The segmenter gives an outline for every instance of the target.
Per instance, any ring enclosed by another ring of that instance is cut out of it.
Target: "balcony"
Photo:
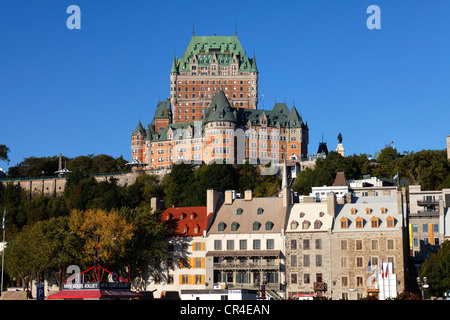
[[[431,206],[435,206],[439,205],[439,201],[437,200],[417,200],[417,204],[420,206],[427,206],[427,207]]]
[[[245,262],[227,262],[225,261],[221,263],[214,263],[213,266],[214,269],[219,269],[223,270],[227,269],[232,270],[243,269],[268,270],[266,269],[273,270],[279,270],[280,266],[278,261],[273,261],[268,262],[262,261],[258,263],[253,262],[249,261]]]
[[[314,282],[314,283],[313,287],[315,292],[320,291],[324,292],[327,291],[327,284],[324,282]]]

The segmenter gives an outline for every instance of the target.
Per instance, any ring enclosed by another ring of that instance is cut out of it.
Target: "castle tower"
[[[232,107],[257,109],[258,87],[258,72],[255,57],[248,58],[236,34],[232,36],[197,36],[193,35],[184,53],[180,59],[174,57],[170,74],[171,89],[170,100],[173,110],[173,123],[204,120],[206,111],[209,107],[215,94],[220,91],[224,91]]]
[[[235,163],[235,143],[234,134],[236,127],[236,116],[235,109],[230,104],[223,91],[216,94],[207,112],[204,127],[205,125],[205,143],[204,160],[206,164],[216,161],[216,163]]]

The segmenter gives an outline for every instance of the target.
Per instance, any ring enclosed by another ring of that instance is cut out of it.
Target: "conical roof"
[[[298,113],[295,107],[296,106],[293,106],[288,116],[287,123],[288,121],[288,126],[294,128],[300,128],[302,125],[302,121],[301,117]]]
[[[136,128],[133,132],[134,135],[139,133],[143,133],[141,134],[145,133],[145,131],[141,123],[141,122],[140,120]]]
[[[228,100],[223,91],[219,91],[214,97],[208,110],[208,114],[207,114],[205,123],[213,121],[222,121],[237,122],[233,112],[234,108],[230,104]]]

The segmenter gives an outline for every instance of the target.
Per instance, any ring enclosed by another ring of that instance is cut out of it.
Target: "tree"
[[[69,230],[82,239],[83,243],[79,250],[78,257],[84,267],[92,266],[94,261],[94,254],[97,247],[99,247],[98,258],[103,264],[114,264],[119,260],[124,257],[126,248],[134,234],[134,226],[126,221],[116,210],[109,211],[98,209],[91,209],[84,211],[75,209],[71,211],[69,219]]]
[[[126,248],[125,255],[117,265],[117,269],[124,266],[131,265],[131,279],[146,279],[149,274],[155,276],[160,268],[161,261],[167,254],[167,237],[172,236],[176,228],[172,221],[163,221],[160,219],[161,215],[161,211],[155,211],[148,205],[133,210],[129,208],[122,208],[118,213],[125,218],[127,222],[135,226],[134,235]],[[145,289],[145,285],[140,288]]]
[[[419,277],[426,277],[429,287],[426,291],[429,295],[442,297],[444,292],[450,288],[450,241],[446,239],[436,253],[432,253],[429,258],[422,263],[419,272]]]
[[[60,275],[63,264],[76,264],[75,255],[79,239],[69,232],[67,216],[37,222],[33,225],[27,226],[10,241],[9,241],[5,251],[5,259],[6,271],[11,279],[16,279],[16,282],[23,283],[29,280],[43,280],[51,275],[56,279],[60,279]]]
[[[6,145],[0,144],[0,160],[2,161],[6,161],[8,163],[10,162],[8,154],[10,150]]]

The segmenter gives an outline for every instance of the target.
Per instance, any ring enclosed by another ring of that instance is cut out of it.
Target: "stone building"
[[[333,214],[336,203],[336,196],[333,194],[328,196],[328,200],[321,202],[315,202],[313,197],[309,197],[311,201],[305,201],[301,203],[295,203],[289,206],[286,222],[286,239],[285,244],[286,266],[286,292],[287,298],[326,297],[330,298],[330,291],[328,288],[331,282],[331,263],[330,254],[331,232],[334,216]]]
[[[330,291],[333,299],[355,300],[372,294],[385,296],[386,292],[379,291],[382,286],[378,279],[378,273],[381,273],[381,267],[389,263],[391,279],[395,278],[395,287],[391,288],[390,293],[391,297],[405,290],[408,260],[407,247],[407,237],[406,226],[403,212],[404,194],[397,192],[396,196],[382,196],[358,198],[355,202],[336,205],[332,230],[331,245],[332,276]]]

